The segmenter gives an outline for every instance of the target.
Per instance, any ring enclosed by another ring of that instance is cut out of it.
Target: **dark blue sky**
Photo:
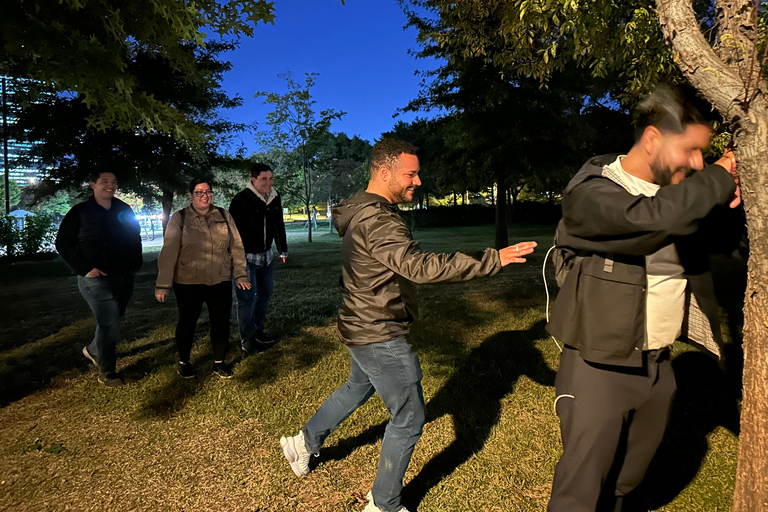
[[[390,130],[398,119],[411,120],[416,116],[410,113],[393,119],[393,114],[418,95],[420,78],[415,71],[437,67],[434,61],[417,60],[408,54],[408,49],[418,49],[415,29],[402,30],[407,20],[395,0],[347,0],[345,6],[338,0],[283,0],[275,2],[276,16],[275,25],[259,25],[253,38],[243,38],[238,50],[224,56],[233,63],[233,69],[224,76],[224,88],[231,94],[239,94],[244,100],[241,108],[223,112],[231,121],[249,123],[256,122],[265,130],[265,115],[270,109],[253,96],[256,91],[285,92],[285,82],[276,76],[290,70],[296,80],[303,83],[305,71],[318,73],[313,91],[316,111],[331,108],[347,112],[343,118],[332,125],[332,132],[344,132],[350,136],[357,135],[372,142],[384,131]],[[253,137],[245,134],[241,136],[249,152],[256,149]]]

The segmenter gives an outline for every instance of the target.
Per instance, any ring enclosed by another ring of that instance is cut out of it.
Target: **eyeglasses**
[[[195,190],[194,193],[195,196],[198,197],[208,196],[212,196],[212,190],[207,190],[203,191],[199,190]]]

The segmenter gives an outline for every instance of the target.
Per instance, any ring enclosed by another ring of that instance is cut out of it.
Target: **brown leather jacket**
[[[477,257],[460,253],[450,254],[425,253],[413,239],[410,229],[399,214],[398,207],[380,196],[360,190],[355,196],[340,203],[333,211],[333,222],[342,239],[343,302],[338,320],[338,329],[342,343],[353,346],[388,341],[405,336],[418,313],[414,283],[431,283],[465,281],[476,277],[493,275],[501,269],[499,253],[494,249],[488,249]]]
[[[202,215],[191,206],[184,208],[184,225],[182,230],[180,212],[176,212],[171,218],[166,229],[163,246],[158,261],[158,276],[156,284],[156,293],[161,293],[171,288],[172,283],[214,285],[234,278],[238,283],[247,281],[244,249],[236,226],[232,218],[226,210],[212,207],[206,215]]]

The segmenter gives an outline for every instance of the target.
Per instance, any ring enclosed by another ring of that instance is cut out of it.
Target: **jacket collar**
[[[247,185],[247,189],[254,193],[256,196],[267,204],[277,197],[277,193],[274,187],[270,190],[270,194],[266,197],[256,190],[250,179]]]

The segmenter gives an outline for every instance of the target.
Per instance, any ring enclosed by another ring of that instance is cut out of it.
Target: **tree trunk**
[[[506,203],[504,199],[504,195],[506,190],[505,174],[501,171],[497,171],[497,187],[496,191],[498,195],[495,206],[495,249],[501,249],[509,245],[507,217],[506,212]]]
[[[737,133],[738,157],[742,176],[742,189],[747,215],[748,233],[750,244],[747,283],[744,305],[743,347],[744,351],[743,392],[737,473],[734,503],[734,512],[768,511],[768,426],[766,422],[768,415],[768,304],[768,225],[765,212],[768,207],[768,136],[768,116],[764,116],[761,128],[750,133],[745,130]]]
[[[743,392],[738,461],[733,512],[768,511],[768,384],[768,267],[768,220],[765,213],[768,209],[768,96],[761,70],[761,58],[756,51],[757,8],[750,0],[716,3],[727,25],[724,29],[735,42],[718,56],[701,34],[690,3],[677,0],[657,0],[658,12],[665,38],[677,57],[677,64],[695,88],[703,94],[723,116],[734,132],[743,199],[746,212],[750,249],[744,311],[743,347],[744,353]]]
[[[309,243],[312,243],[312,213],[310,209],[309,202],[305,202],[305,209],[307,217],[308,238],[307,239]]]
[[[160,200],[162,208],[162,228],[163,234],[165,234],[172,210],[173,206],[174,195],[173,191],[167,188],[162,188]]]

